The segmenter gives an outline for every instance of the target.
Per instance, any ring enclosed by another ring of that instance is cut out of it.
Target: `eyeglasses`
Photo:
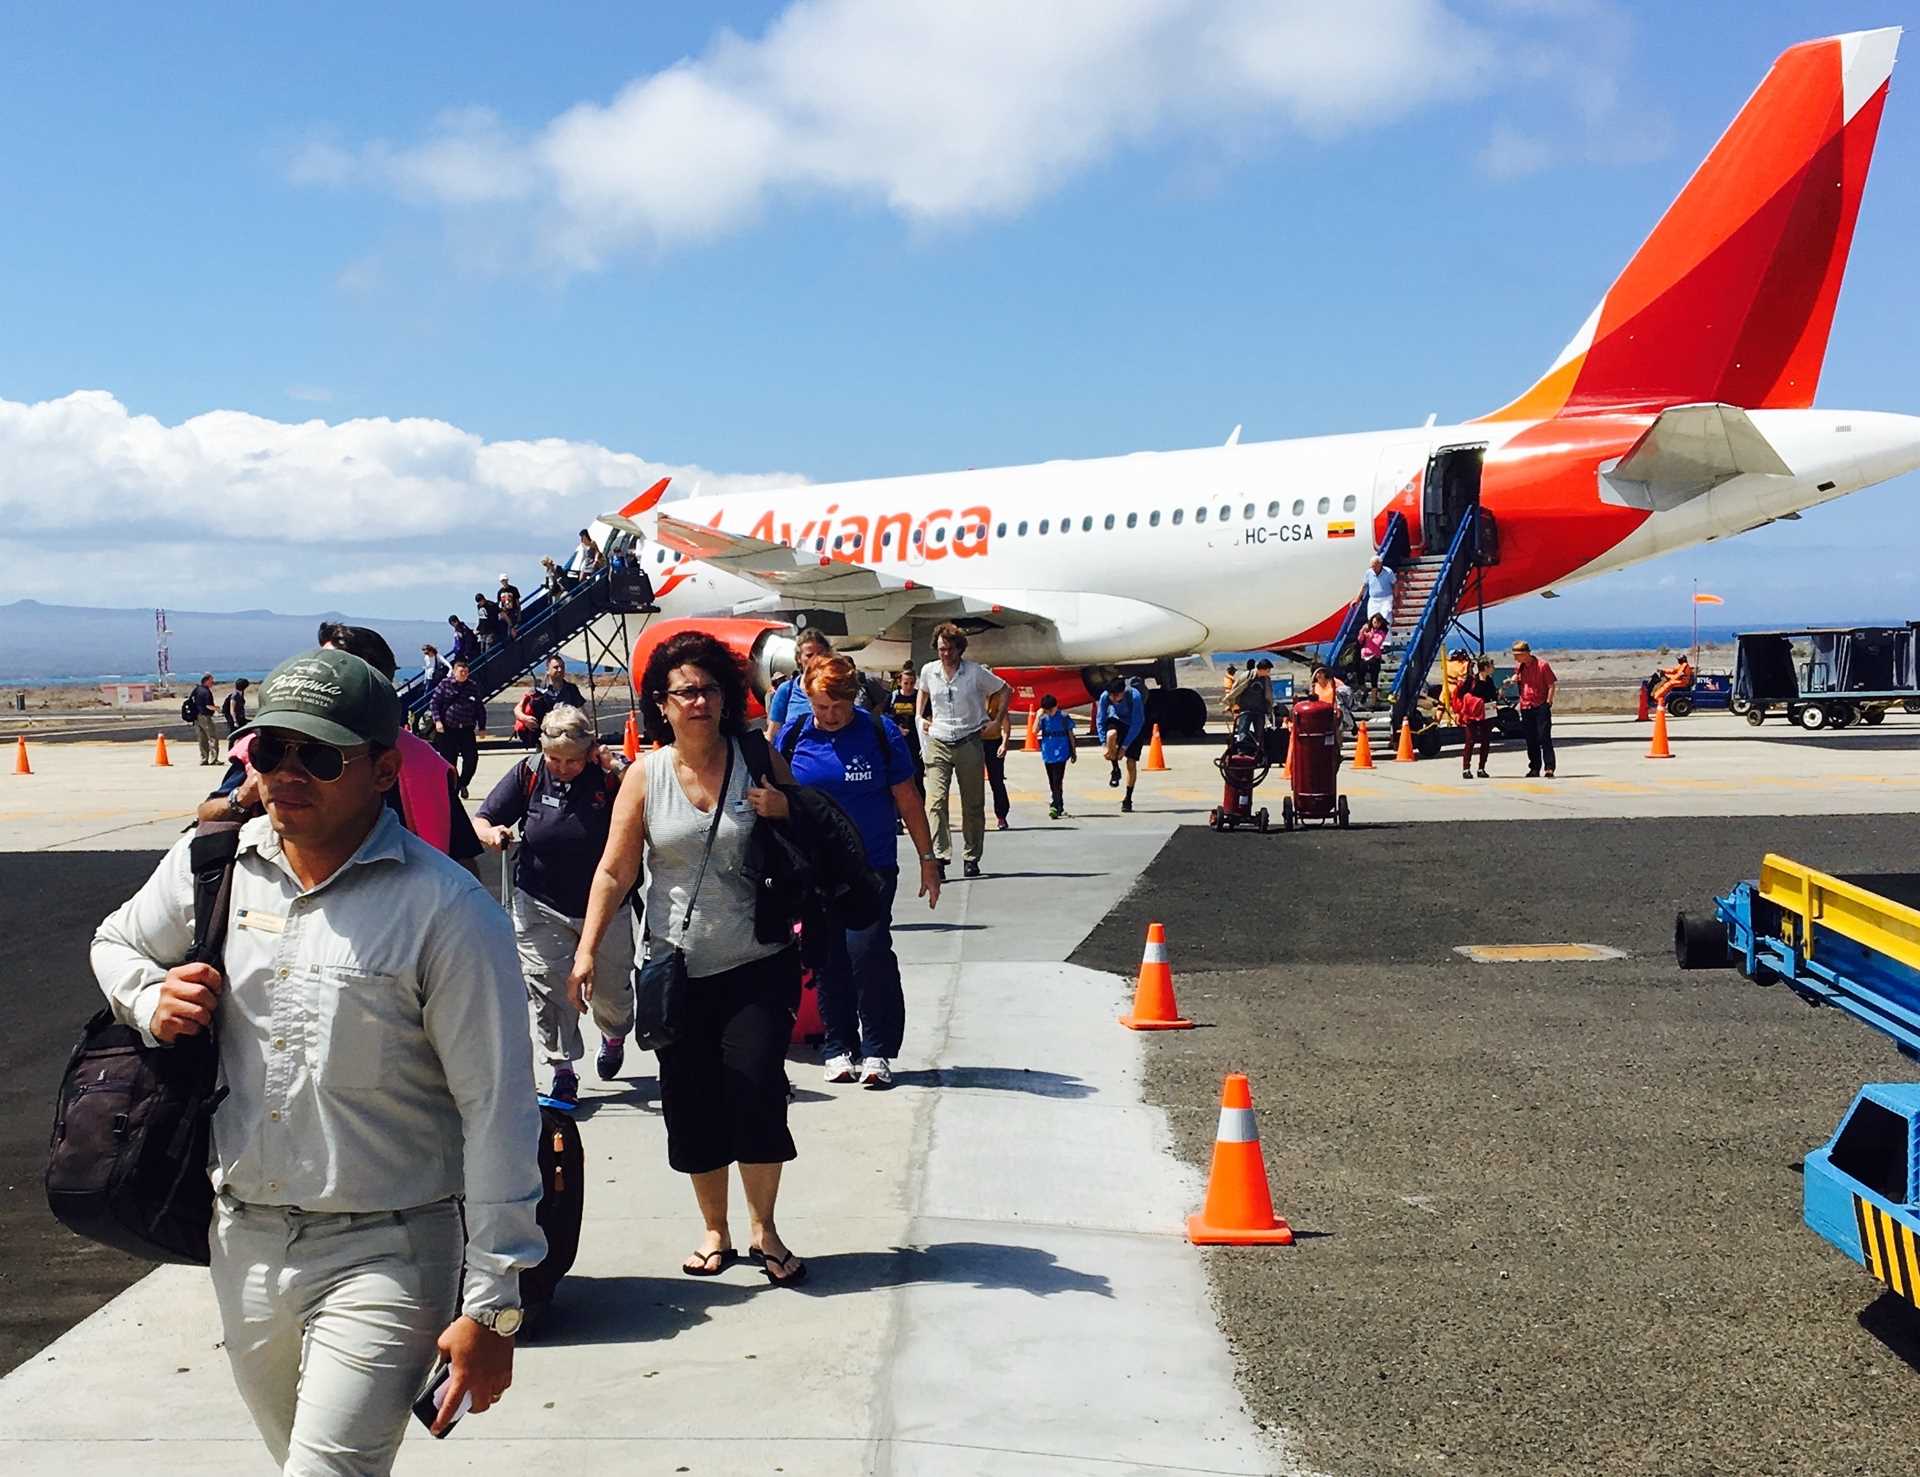
[[[349,752],[327,743],[316,741],[291,742],[265,731],[257,734],[247,762],[255,771],[262,774],[274,772],[291,754],[310,778],[323,783],[332,783],[340,778],[348,764],[367,755],[368,751],[364,746]]]
[[[688,705],[700,701],[716,701],[722,697],[722,689],[717,684],[702,685],[668,689],[665,696],[684,705]]]

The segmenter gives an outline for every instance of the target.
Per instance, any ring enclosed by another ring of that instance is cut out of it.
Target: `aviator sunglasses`
[[[273,772],[291,755],[297,759],[301,768],[314,780],[325,783],[337,782],[348,763],[365,756],[367,749],[361,748],[349,753],[333,745],[318,741],[289,741],[264,731],[257,734],[247,762],[255,771],[263,774]]]

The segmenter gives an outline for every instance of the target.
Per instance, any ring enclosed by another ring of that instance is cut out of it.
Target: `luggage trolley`
[[[1338,793],[1338,764],[1342,739],[1341,710],[1334,704],[1308,700],[1295,703],[1292,709],[1292,737],[1288,753],[1287,771],[1292,792],[1282,801],[1282,825],[1290,832],[1310,821],[1348,828],[1350,810],[1345,796]]]
[[[1739,883],[1705,915],[1678,914],[1675,929],[1676,958],[1683,969],[1733,967],[1758,984],[1784,983],[1810,1004],[1833,1006],[1889,1036],[1903,1055],[1920,1062],[1920,874],[1833,877],[1777,855],[1764,858],[1758,880]],[[1805,1156],[1802,1194],[1805,1225],[1915,1308],[1920,1305],[1920,1082],[1869,1083],[1860,1088],[1831,1139]]]

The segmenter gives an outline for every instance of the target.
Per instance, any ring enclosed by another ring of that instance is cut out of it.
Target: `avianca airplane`
[[[1900,35],[1891,28],[1810,41],[1785,52],[1547,373],[1507,405],[1465,423],[1286,441],[1180,451],[825,485],[660,505],[664,482],[596,526],[596,536],[641,559],[666,616],[698,617],[737,646],[764,685],[790,661],[792,623],[815,622],[876,671],[929,656],[933,626],[954,619],[971,632],[970,655],[1081,704],[1091,683],[1143,666],[1171,689],[1173,659],[1193,652],[1277,647],[1328,639],[1338,628],[1393,512],[1405,516],[1414,553],[1440,552],[1469,504],[1493,514],[1499,561],[1482,572],[1489,603],[1557,587],[1704,541],[1738,534],[1920,467],[1920,417],[1811,408]],[[1205,720],[1199,693],[1154,694],[1171,733]],[[635,665],[678,622],[656,620],[643,637]]]

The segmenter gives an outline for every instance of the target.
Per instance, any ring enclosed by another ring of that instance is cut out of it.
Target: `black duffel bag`
[[[59,1090],[45,1179],[49,1208],[66,1227],[89,1240],[156,1262],[208,1265],[213,1193],[208,1171],[212,1115],[227,1092],[219,1083],[218,1052],[212,1029],[167,1045],[147,1046],[139,1030],[118,1023],[105,1008],[90,1019],[70,1056]],[[187,961],[221,965],[239,826],[225,822],[204,825],[191,843],[190,858],[194,875],[194,942]]]

